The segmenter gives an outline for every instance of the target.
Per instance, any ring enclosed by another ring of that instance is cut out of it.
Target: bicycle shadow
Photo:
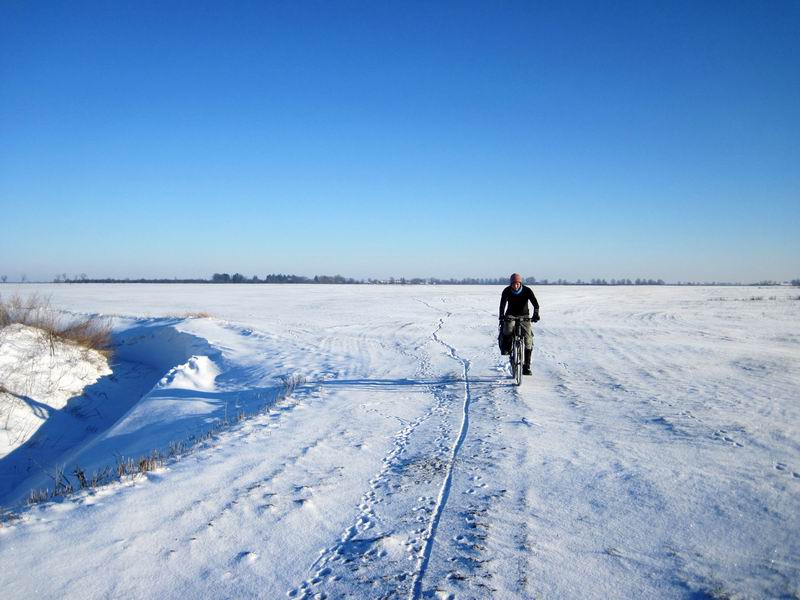
[[[514,382],[507,381],[507,377],[473,377],[467,378],[455,376],[450,377],[428,378],[407,378],[391,379],[385,378],[371,379],[367,378],[355,379],[324,379],[306,382],[307,385],[312,385],[331,388],[344,387],[356,390],[374,390],[403,392],[414,391],[424,391],[434,388],[442,388],[457,385],[476,387],[501,388]]]

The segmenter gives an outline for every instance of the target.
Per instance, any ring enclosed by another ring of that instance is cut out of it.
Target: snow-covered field
[[[533,374],[516,389],[496,346],[498,287],[462,287],[205,285],[5,285],[0,293],[36,291],[52,295],[52,304],[70,312],[116,314],[114,375],[99,379],[65,407],[70,416],[42,424],[26,443],[0,459],[0,505],[15,506],[57,466],[99,468],[122,456],[140,456],[232,421],[220,434],[156,472],[22,511],[22,518],[0,528],[0,587],[4,598],[384,598],[735,598],[800,597],[800,306],[797,288],[534,287],[542,307],[535,343]]]

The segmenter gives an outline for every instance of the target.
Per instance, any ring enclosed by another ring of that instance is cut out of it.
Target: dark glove
[[[540,317],[538,311],[534,311],[531,321],[532,320],[534,323],[539,321],[540,319]]]

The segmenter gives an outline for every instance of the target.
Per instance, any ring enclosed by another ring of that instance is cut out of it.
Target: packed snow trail
[[[208,597],[447,598],[583,598],[792,597],[800,594],[800,408],[794,400],[800,384],[800,304],[792,290],[741,288],[536,288],[543,316],[535,331],[533,374],[517,389],[497,348],[495,308],[499,290],[487,287],[299,286],[53,286],[53,303],[70,310],[160,316],[180,310],[209,312],[213,318],[185,320],[180,331],[206,341],[220,370],[212,392],[192,392],[206,402],[211,394],[232,400],[289,374],[303,375],[305,382],[263,414],[243,421],[161,471],[69,500],[33,508],[0,529],[0,588],[11,597]]]

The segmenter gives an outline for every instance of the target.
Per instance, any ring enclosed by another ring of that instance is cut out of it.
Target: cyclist
[[[539,322],[539,304],[531,288],[523,285],[521,274],[515,273],[510,276],[510,285],[503,289],[500,302],[499,315],[501,323],[505,316],[528,317],[529,313],[528,302],[532,304],[534,308],[533,317],[530,319],[534,322]],[[523,375],[531,375],[530,367],[533,344],[533,334],[530,320],[521,322],[524,334],[525,351],[523,369]],[[508,339],[514,328],[504,327],[501,336],[501,349],[503,354],[508,354]]]

